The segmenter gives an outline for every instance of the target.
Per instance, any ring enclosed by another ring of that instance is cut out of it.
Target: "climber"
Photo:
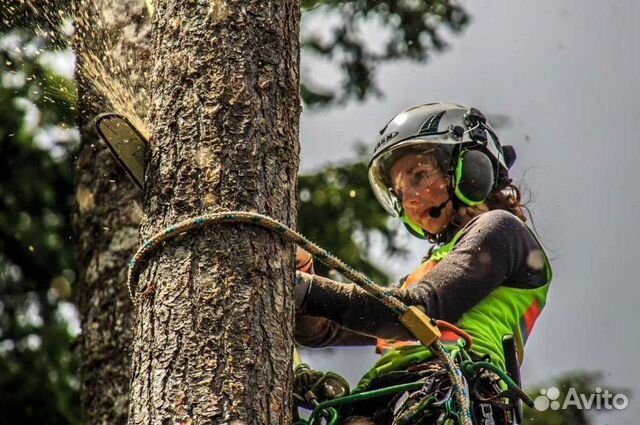
[[[389,292],[406,304],[420,307],[430,317],[453,323],[474,338],[470,351],[475,359],[485,359],[504,369],[503,336],[513,336],[520,364],[523,360],[524,345],[545,303],[551,277],[551,268],[541,243],[525,223],[526,217],[519,190],[509,177],[509,169],[515,160],[515,150],[510,146],[503,146],[484,115],[476,109],[449,103],[430,103],[408,109],[397,115],[380,131],[369,166],[369,180],[376,198],[387,212],[399,218],[410,233],[432,244],[422,263]],[[378,300],[354,284],[345,284],[312,274],[312,262],[308,253],[299,249],[296,256],[298,268],[296,275],[296,341],[305,346],[375,345],[382,357],[362,379],[354,392],[359,392],[438,374],[441,369],[427,348],[418,343],[399,321],[398,317]],[[343,425],[407,423],[407,412],[427,395],[422,392],[352,405],[341,411]],[[499,389],[487,374],[481,387],[471,392],[483,423],[509,423],[509,414],[500,410]],[[455,344],[460,335],[444,331],[441,339],[444,344]],[[423,416],[423,423],[431,423]]]

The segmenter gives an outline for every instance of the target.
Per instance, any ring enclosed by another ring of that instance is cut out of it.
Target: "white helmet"
[[[402,217],[403,213],[401,201],[393,191],[389,171],[395,160],[409,152],[434,153],[442,170],[451,176],[451,190],[462,203],[469,205],[475,205],[484,201],[491,191],[502,189],[509,181],[508,170],[515,160],[515,152],[512,146],[501,146],[497,136],[480,111],[455,104],[438,102],[421,105],[406,110],[397,115],[380,131],[369,166],[369,180],[374,193],[379,202],[390,214]]]

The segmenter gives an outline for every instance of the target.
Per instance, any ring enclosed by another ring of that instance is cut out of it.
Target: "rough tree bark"
[[[264,213],[288,225],[295,226],[297,195],[299,96],[299,0],[246,0],[208,1],[159,0],[155,4],[153,30],[154,68],[152,82],[151,125],[153,132],[144,208],[147,215],[141,229],[145,239],[169,224],[204,213],[225,210],[246,210]],[[294,263],[292,246],[274,233],[250,225],[224,224],[169,242],[145,264],[135,295],[137,310],[134,334],[129,421],[134,424],[285,424],[291,421],[291,403],[293,313],[292,286]]]
[[[130,357],[128,349],[132,341],[133,311],[125,283],[128,262],[137,248],[138,228],[142,215],[140,203],[141,194],[112,159],[108,150],[99,140],[93,128],[93,119],[97,113],[113,110],[122,112],[118,106],[123,101],[112,96],[122,96],[122,90],[108,93],[100,92],[98,88],[131,86],[126,89],[136,94],[138,103],[144,103],[143,74],[129,68],[139,62],[128,62],[127,58],[133,56],[142,63],[149,54],[149,46],[145,46],[144,39],[149,40],[149,25],[143,0],[99,0],[88,2],[78,2],[76,32],[74,47],[78,61],[77,72],[81,144],[77,164],[77,208],[75,220],[79,265],[78,288],[78,306],[82,327],[79,345],[81,360],[81,407],[84,424],[127,424]],[[101,62],[91,64],[92,59]]]

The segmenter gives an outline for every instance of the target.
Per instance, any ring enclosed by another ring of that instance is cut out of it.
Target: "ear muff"
[[[454,191],[457,197],[464,203],[470,206],[476,205],[484,201],[490,193],[494,184],[494,175],[493,164],[487,155],[478,150],[463,150],[459,155],[454,174]]]

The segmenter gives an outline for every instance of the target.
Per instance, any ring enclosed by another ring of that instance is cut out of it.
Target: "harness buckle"
[[[415,306],[409,306],[400,318],[401,323],[424,345],[428,347],[437,341],[441,337],[441,333],[435,321],[429,317],[421,310]]]

